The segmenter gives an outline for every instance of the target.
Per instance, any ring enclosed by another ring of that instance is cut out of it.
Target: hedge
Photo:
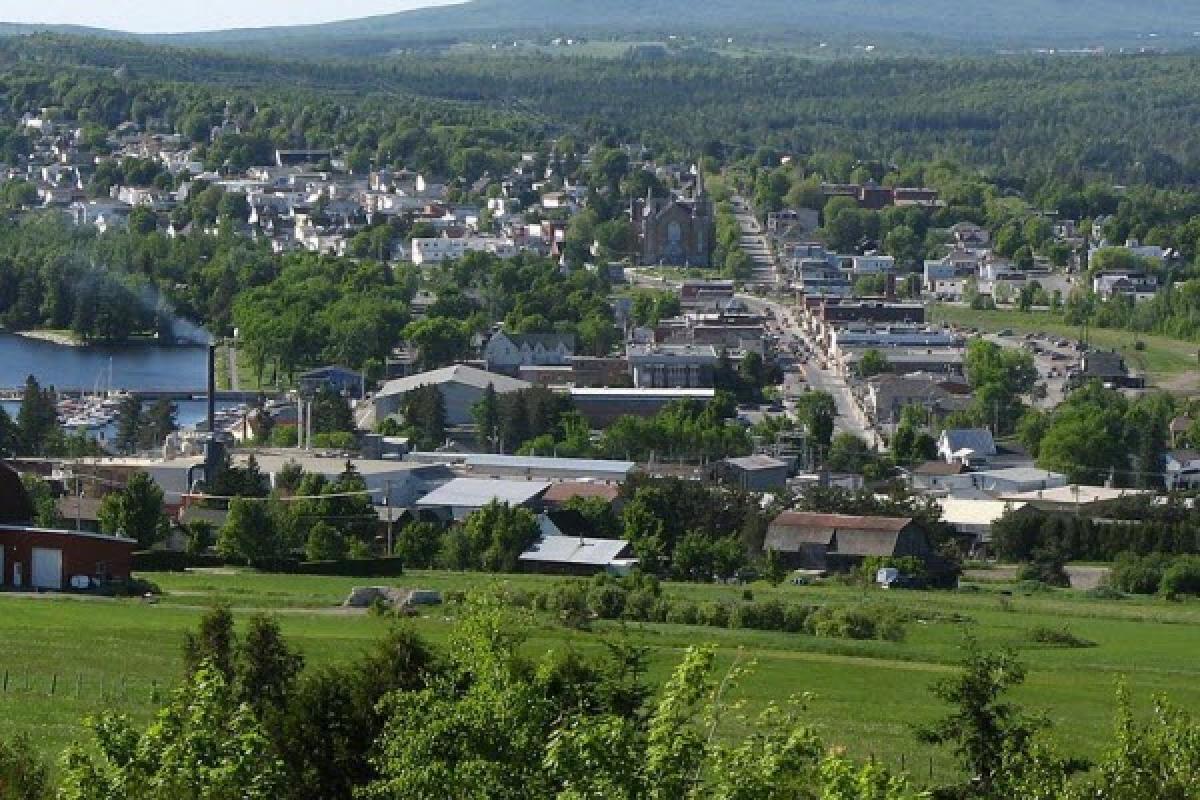
[[[293,574],[354,577],[397,577],[403,574],[403,559],[396,557],[365,559],[350,559],[306,562],[291,558],[264,559],[252,561],[249,566],[260,571],[281,574]],[[209,568],[226,566],[230,563],[218,555],[197,555],[184,552],[156,551],[135,551],[132,564],[134,572],[180,572],[190,568]]]

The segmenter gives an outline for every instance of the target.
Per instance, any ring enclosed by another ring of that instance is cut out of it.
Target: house
[[[540,512],[542,495],[552,486],[549,482],[518,480],[498,480],[467,478],[456,478],[416,501],[416,510],[432,512],[446,521],[460,521],[495,501],[513,507],[522,506]]]
[[[31,525],[34,509],[17,473],[9,466],[0,462],[0,588],[43,590],[57,591],[69,588],[86,589],[105,581],[129,579],[132,569],[132,554],[137,548],[137,541],[128,538],[78,531],[38,528]]]
[[[1138,301],[1149,299],[1154,297],[1158,290],[1159,284],[1157,276],[1139,271],[1102,271],[1093,276],[1093,292],[1104,299],[1111,299],[1115,297],[1128,297]]]
[[[1174,450],[1167,453],[1165,461],[1165,485],[1168,490],[1191,489],[1200,487],[1200,451],[1192,450]]]
[[[519,557],[519,563],[523,571],[564,575],[592,575],[605,572],[621,575],[626,574],[636,566],[638,560],[632,557],[632,547],[629,541],[617,539],[600,539],[591,537],[554,535],[545,535]]]
[[[575,337],[570,334],[547,333],[513,334],[502,331],[492,336],[483,350],[483,355],[489,370],[515,376],[522,367],[567,366],[575,353]]]
[[[780,555],[786,564],[794,568],[839,571],[852,571],[870,557],[933,559],[934,551],[925,530],[912,518],[871,517],[790,511],[781,513],[770,523],[763,547]]]
[[[363,373],[340,366],[326,366],[302,373],[298,379],[298,384],[301,394],[309,395],[314,394],[322,387],[330,389],[336,393],[361,399],[365,394],[365,385]]]
[[[745,491],[766,492],[785,488],[791,470],[787,462],[764,455],[754,455],[746,457],[726,459],[719,464],[717,470],[724,481]]]
[[[908,475],[910,486],[915,490],[923,491],[946,490],[960,483],[956,479],[967,471],[965,467],[961,462],[950,463],[940,460],[926,462],[915,467],[909,471]]]
[[[1077,388],[1097,380],[1107,388],[1144,388],[1145,380],[1131,375],[1122,356],[1115,351],[1088,351],[1083,355],[1080,369],[1071,373],[1068,377],[1067,385],[1071,388]]]
[[[1181,447],[1181,441],[1186,441],[1193,425],[1193,420],[1189,417],[1185,415],[1180,415],[1172,419],[1169,426],[1169,430],[1172,447]]]
[[[389,381],[383,386],[375,397],[375,408],[376,420],[400,412],[406,393],[425,386],[437,386],[442,395],[445,407],[447,424],[457,426],[473,424],[472,408],[484,395],[490,385],[497,393],[503,394],[531,388],[532,384],[503,375],[460,364]]]
[[[978,471],[970,474],[974,489],[998,496],[1064,487],[1068,484],[1067,475],[1030,466]]]
[[[984,462],[998,454],[991,432],[985,429],[949,429],[943,431],[938,441],[938,456],[948,463],[958,462],[968,466]]]

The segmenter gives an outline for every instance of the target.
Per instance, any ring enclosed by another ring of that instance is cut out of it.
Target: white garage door
[[[63,582],[62,551],[58,549],[34,548],[32,552],[32,569],[31,584],[34,588],[60,590]]]

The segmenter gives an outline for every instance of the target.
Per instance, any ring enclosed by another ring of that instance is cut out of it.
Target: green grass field
[[[1160,336],[1092,327],[1088,334],[1094,347],[1122,352],[1129,364],[1146,373],[1153,384],[1175,391],[1192,392],[1200,390],[1197,378],[1199,344]],[[931,321],[974,327],[993,332],[1009,328],[1020,333],[1041,332],[1074,339],[1080,336],[1080,328],[1064,323],[1062,316],[1044,312],[1023,312],[1012,310],[978,311],[963,306],[934,305],[931,311]],[[1145,349],[1140,351],[1134,347],[1139,340],[1145,344]]]
[[[1160,691],[1188,706],[1200,699],[1200,666],[1193,657],[1200,642],[1200,605],[1150,600],[1096,600],[1072,591],[1006,596],[994,585],[953,592],[898,592],[846,587],[754,587],[755,599],[774,597],[802,603],[888,602],[910,611],[914,618],[905,642],[862,642],[797,635],[667,625],[602,623],[589,633],[564,628],[548,615],[537,616],[528,633],[531,654],[558,647],[597,652],[605,640],[623,638],[650,649],[650,679],[661,682],[688,646],[705,641],[717,644],[725,666],[737,658],[753,662],[753,673],[738,690],[749,712],[794,694],[811,693],[807,714],[827,743],[844,745],[856,755],[904,762],[924,779],[931,762],[936,777],[947,778],[954,769],[949,755],[914,743],[909,724],[934,718],[941,710],[929,693],[929,684],[953,670],[963,638],[969,633],[988,646],[1014,646],[1031,669],[1028,684],[1017,693],[1020,701],[1049,715],[1059,740],[1074,752],[1095,755],[1108,739],[1116,680],[1125,675],[1141,709]],[[257,610],[276,614],[285,632],[313,664],[331,663],[361,653],[392,624],[381,618],[338,610],[337,605],[360,579],[226,573],[152,574],[166,594],[159,602],[0,597],[0,633],[6,642],[0,667],[7,675],[7,691],[0,691],[0,733],[27,731],[51,754],[83,735],[80,719],[108,708],[147,720],[163,690],[179,678],[181,637],[208,605],[225,601],[244,617]],[[561,579],[415,572],[391,584],[445,590],[508,584],[521,588],[546,587]],[[1036,626],[1065,627],[1096,644],[1095,648],[1067,649],[1032,644],[1028,632]],[[444,639],[453,625],[454,607],[432,608],[409,624],[435,642]],[[739,600],[742,588],[670,584],[665,591],[699,600]],[[732,719],[728,729],[735,732],[742,724]]]

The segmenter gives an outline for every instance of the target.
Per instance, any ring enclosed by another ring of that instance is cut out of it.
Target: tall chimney
[[[216,345],[211,343],[208,348],[207,371],[207,384],[208,396],[207,415],[208,431],[210,435],[215,435],[216,377]]]

